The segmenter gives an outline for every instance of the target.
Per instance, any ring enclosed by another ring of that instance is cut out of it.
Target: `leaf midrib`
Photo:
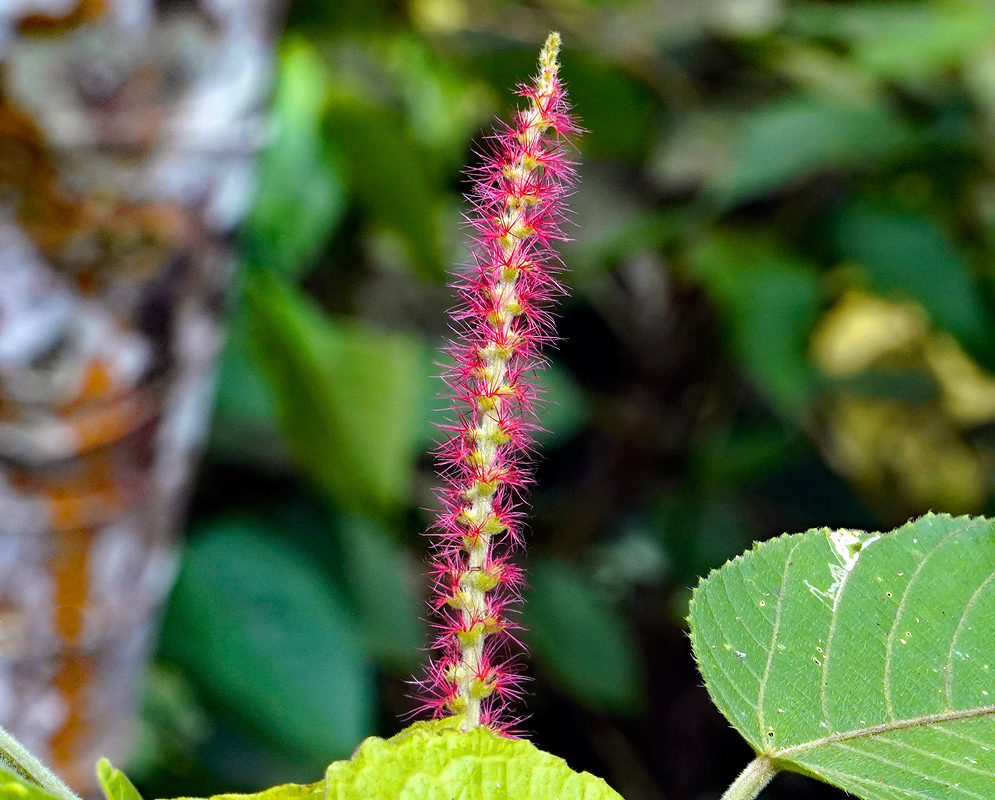
[[[841,742],[862,739],[894,731],[928,726],[940,723],[987,717],[995,715],[995,704],[971,709],[952,710],[941,713],[901,720],[897,720],[847,732],[836,733],[822,738],[799,744],[780,750],[771,750],[764,753],[771,759],[783,759],[824,746],[835,744]]]

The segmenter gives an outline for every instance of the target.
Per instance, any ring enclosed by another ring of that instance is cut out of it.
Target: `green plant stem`
[[[773,778],[776,774],[777,770],[770,759],[765,756],[758,756],[747,766],[721,797],[720,800],[754,800]]]
[[[78,796],[60,779],[47,768],[9,733],[0,726],[0,766],[12,772],[19,777],[35,785],[51,795],[66,800],[81,800]]]

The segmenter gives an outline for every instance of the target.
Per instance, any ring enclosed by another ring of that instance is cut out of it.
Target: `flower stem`
[[[773,778],[778,771],[768,756],[758,756],[743,770],[722,796],[719,800],[754,800]]]

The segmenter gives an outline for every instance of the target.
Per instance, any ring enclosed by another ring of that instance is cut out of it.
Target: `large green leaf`
[[[259,521],[233,518],[216,521],[193,541],[186,554],[165,624],[163,653],[180,664],[215,697],[255,725],[268,738],[284,744],[304,760],[323,762],[348,752],[372,725],[372,678],[350,618],[341,600],[319,577],[322,571],[304,555],[286,546]]]
[[[637,650],[626,620],[608,603],[599,597],[583,574],[566,563],[540,560],[529,564],[530,589],[523,609],[524,637],[536,661],[555,681],[560,688],[583,703],[596,708],[630,712],[639,704],[642,694],[642,678]]]
[[[260,792],[251,794],[238,793],[214,795],[210,800],[326,800],[325,786],[324,782],[320,781],[313,784],[286,784],[275,786]],[[186,798],[179,798],[176,800],[190,800]]]
[[[339,322],[323,314],[305,298],[268,275],[259,272],[250,283],[248,294],[253,351],[275,393],[281,425],[305,474],[317,487],[345,508],[376,514],[393,511],[407,501],[419,439],[427,384],[421,343],[407,334],[383,332],[357,323]]]
[[[352,760],[332,764],[326,774],[326,796],[344,800],[450,800],[552,800],[572,798],[587,800],[621,800],[620,796],[602,780],[586,772],[576,773],[561,759],[540,750],[526,740],[501,737],[485,727],[478,727],[464,733],[457,730],[452,720],[416,723],[389,740],[369,738],[359,748]]]
[[[821,529],[782,537],[759,545],[704,579],[695,592],[690,615],[693,647],[708,689],[717,706],[769,765],[815,776],[868,800],[990,798],[995,784],[995,653],[992,636],[995,600],[995,525],[987,520],[929,514],[888,534]]]
[[[275,134],[260,162],[260,181],[255,204],[241,236],[245,256],[256,264],[298,277],[312,267],[315,258],[343,217],[345,209],[345,188],[338,166],[325,150],[322,138],[321,123],[329,95],[329,79],[320,54],[304,40],[291,40],[284,45],[280,60],[279,79],[273,110]]]
[[[309,785],[288,784],[250,795],[216,795],[212,800],[406,800],[604,800],[621,800],[620,796],[601,779],[585,772],[575,772],[561,759],[540,750],[526,740],[505,738],[484,727],[477,727],[467,732],[459,732],[453,719],[430,722],[417,722],[388,740],[375,737],[366,738],[350,760],[335,762],[328,767],[324,781]]]

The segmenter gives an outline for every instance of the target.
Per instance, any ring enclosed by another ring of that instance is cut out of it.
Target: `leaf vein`
[[[914,789],[899,788],[889,784],[884,784],[843,771],[819,766],[816,773],[825,777],[835,776],[837,785],[844,786],[847,778],[852,783],[873,787],[874,791],[879,793],[886,792],[899,800],[906,800],[909,794],[924,798],[928,800],[936,800]]]
[[[782,610],[784,598],[786,594],[786,585],[787,577],[794,553],[801,544],[801,539],[789,550],[781,577],[775,614],[775,622],[773,627],[770,645],[768,649],[767,659],[760,684],[757,699],[757,708],[759,727],[762,734],[765,724],[765,717],[763,707],[766,688],[770,675],[782,618]]]
[[[963,770],[981,775],[987,778],[995,778],[995,771],[980,769],[970,765],[955,761],[930,751],[922,749],[904,742],[881,735],[875,738],[876,740],[906,750],[913,752],[921,756],[941,761]]]
[[[932,556],[944,547],[948,540],[965,529],[959,528],[949,532],[938,541],[928,552],[924,553],[920,562],[907,584],[895,612],[895,616],[887,638],[883,678],[883,691],[887,716],[889,720],[894,721],[895,717],[891,693],[891,672],[894,641],[899,627],[899,622],[909,594],[921,575],[923,569]]]
[[[931,777],[922,771],[911,768],[906,764],[899,763],[873,752],[860,749],[841,742],[838,747],[849,752],[853,752],[884,764],[894,767],[903,773],[922,777],[928,782],[932,781],[949,789],[979,800],[990,800],[990,798],[970,791],[962,787]],[[907,791],[915,791],[908,788]]]
[[[953,687],[952,683],[953,671],[953,660],[956,644],[968,615],[984,590],[995,578],[995,568],[993,570],[972,595],[965,608],[956,628],[952,638],[945,670],[945,690],[948,707],[953,707]]]
[[[756,712],[757,706],[740,688],[737,681],[735,681],[717,656],[711,650],[706,644],[703,651],[707,653],[732,690],[737,695],[751,708]],[[717,617],[711,603],[705,603],[707,610],[711,615],[717,629],[722,633],[723,637],[727,638],[719,625]],[[754,675],[751,670],[751,674],[755,679],[759,680],[758,676]]]
[[[842,742],[866,738],[897,730],[931,726],[944,722],[954,722],[964,720],[989,717],[995,715],[995,704],[976,708],[945,712],[902,720],[897,720],[847,732],[833,734],[829,736],[792,746],[771,754],[775,758],[783,758],[825,746]]]

